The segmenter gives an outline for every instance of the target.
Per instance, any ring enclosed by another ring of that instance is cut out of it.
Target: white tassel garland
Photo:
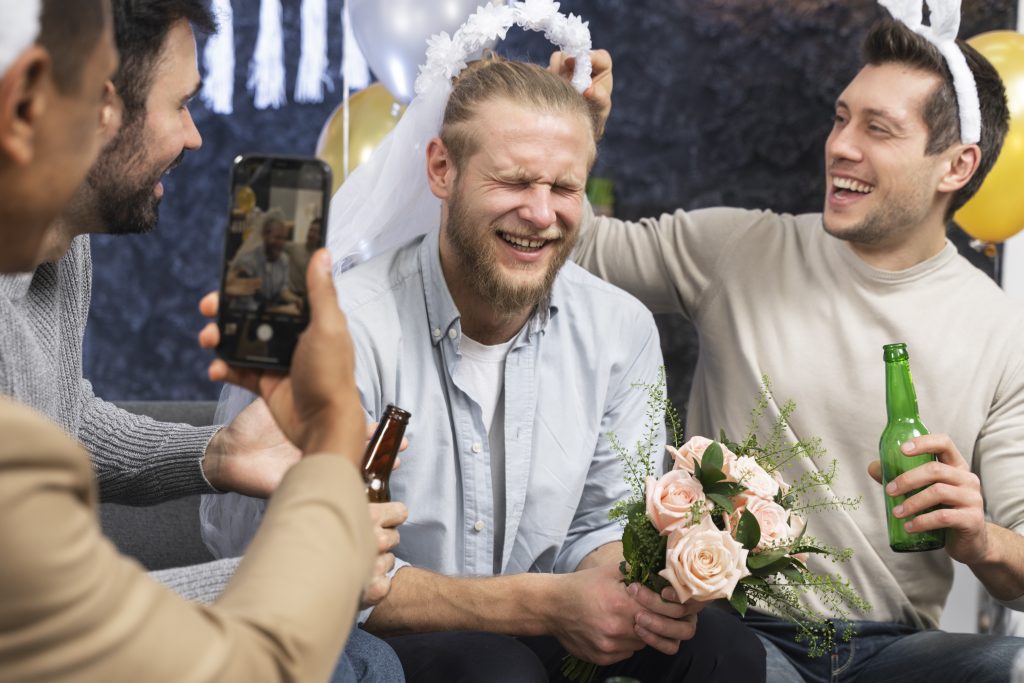
[[[211,8],[216,20],[218,28],[217,33],[210,36],[205,46],[203,59],[206,72],[200,96],[210,110],[219,114],[231,114],[233,110],[235,63],[235,51],[233,29],[233,12],[230,0],[213,0]]]
[[[286,103],[285,74],[283,59],[283,44],[281,22],[281,7],[280,0],[261,0],[260,11],[260,25],[255,50],[251,64],[247,86],[254,96],[254,106],[258,109],[277,108]]]

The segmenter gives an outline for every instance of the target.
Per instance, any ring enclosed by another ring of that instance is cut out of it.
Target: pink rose
[[[671,470],[659,479],[648,477],[646,481],[646,504],[647,514],[652,523],[662,535],[667,535],[675,529],[690,525],[692,521],[692,507],[698,502],[702,503],[705,499],[701,483],[684,470]]]
[[[702,436],[694,436],[678,449],[668,446],[666,448],[672,456],[675,464],[675,468],[693,472],[695,462],[700,463],[706,449],[715,441]],[[724,446],[720,444],[723,455],[723,473],[729,474],[731,465],[738,457]]]
[[[779,492],[784,496],[790,491],[791,487],[784,479],[780,472],[776,469],[771,472],[772,478],[778,483],[779,487]]]
[[[750,574],[745,565],[748,551],[727,532],[717,529],[709,516],[705,516],[699,524],[674,531],[669,535],[665,569],[658,573],[671,584],[681,602],[693,599],[704,601],[730,597],[740,579]]]
[[[789,511],[772,501],[756,497],[748,498],[746,508],[757,520],[760,527],[761,535],[755,551],[764,550],[778,541],[792,537],[792,530],[788,522]]]
[[[772,501],[779,490],[779,484],[772,476],[757,463],[756,459],[750,456],[742,456],[735,459],[730,470],[730,475],[733,480],[745,486],[746,490],[742,496],[744,498],[756,497]]]

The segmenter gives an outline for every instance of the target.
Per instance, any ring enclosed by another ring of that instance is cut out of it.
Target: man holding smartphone
[[[278,423],[305,455],[282,482],[269,519],[237,577],[214,607],[187,602],[145,576],[136,563],[119,555],[101,533],[97,513],[97,484],[86,452],[46,417],[5,397],[0,399],[0,542],[4,554],[0,571],[0,681],[63,681],[68,683],[135,680],[151,682],[282,681],[323,681],[331,672],[373,562],[374,542],[357,466],[362,452],[363,418],[354,384],[352,347],[330,277],[329,258],[321,252],[308,279],[313,317],[289,377],[233,373],[215,362],[210,374],[261,391]],[[0,0],[0,274],[23,273],[37,262],[52,225],[118,122],[119,108],[108,80],[118,61],[108,0]],[[295,534],[297,529],[315,529],[317,533]]]
[[[21,266],[33,276],[0,276],[0,313],[7,323],[0,332],[0,391],[36,408],[77,438],[90,452],[103,500],[145,505],[200,492],[234,490],[267,497],[301,454],[270,420],[264,402],[258,402],[225,428],[160,423],[127,413],[95,396],[82,375],[82,338],[88,316],[91,264],[87,232],[126,234],[146,232],[156,225],[163,186],[159,178],[176,165],[186,150],[197,150],[202,142],[186,106],[200,87],[193,27],[209,31],[215,27],[205,0],[175,0],[171,2],[115,0],[114,9],[115,36],[122,60],[112,79],[124,104],[124,126],[102,154],[61,217],[48,232],[42,253]],[[159,579],[189,598],[208,602],[220,594],[239,562],[236,558],[203,565],[162,571]],[[370,604],[387,592],[388,581],[383,573],[393,560],[388,551],[398,537],[391,529],[404,521],[405,507],[398,503],[373,507],[380,552],[376,578],[363,597]],[[357,631],[348,652],[356,657],[355,669],[368,671],[362,680],[401,679],[401,670],[389,648],[366,634]],[[343,680],[355,680],[351,661],[342,661]],[[374,662],[376,674],[365,663]]]

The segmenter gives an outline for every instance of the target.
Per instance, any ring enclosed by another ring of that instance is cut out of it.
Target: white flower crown
[[[551,0],[526,0],[507,6],[483,5],[451,37],[444,31],[429,38],[425,64],[420,66],[420,72],[415,83],[415,92],[420,95],[436,87],[450,86],[451,80],[467,66],[466,60],[493,39],[504,39],[509,28],[514,24],[526,29],[543,32],[546,38],[575,60],[575,68],[571,84],[581,93],[591,85],[591,39],[587,22],[583,22],[579,16],[559,14],[559,3]]]

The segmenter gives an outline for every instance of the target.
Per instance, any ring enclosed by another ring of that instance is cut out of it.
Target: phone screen
[[[331,179],[329,167],[320,159],[245,154],[234,161],[231,178],[231,211],[225,242],[218,324],[222,338],[217,353],[231,364],[270,368],[288,368],[299,335],[308,324],[309,316],[306,288],[306,270],[311,254],[324,245]]]

